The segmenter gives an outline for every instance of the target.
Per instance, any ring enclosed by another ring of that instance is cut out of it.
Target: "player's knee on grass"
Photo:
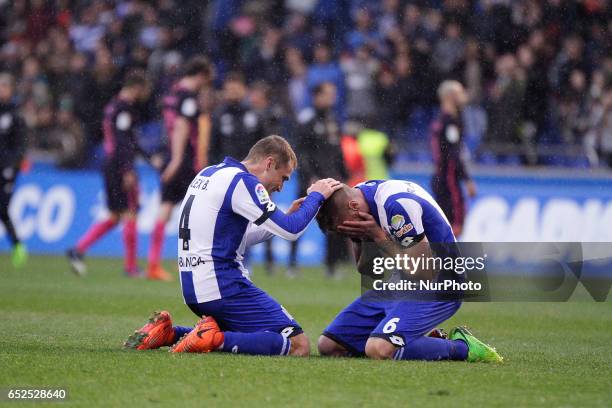
[[[309,356],[310,352],[310,343],[308,337],[303,333],[290,338],[291,342],[291,347],[289,355],[294,356],[301,357],[305,357]]]
[[[344,347],[328,337],[324,335],[321,335],[318,340],[318,350],[321,356],[332,357],[343,357],[348,355],[348,351]]]
[[[371,337],[366,341],[365,352],[366,356],[372,359],[379,360],[388,359],[392,359],[397,347],[385,339],[376,337]]]

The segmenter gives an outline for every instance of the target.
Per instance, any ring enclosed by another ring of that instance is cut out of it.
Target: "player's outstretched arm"
[[[288,214],[283,213],[271,200],[263,185],[253,177],[246,176],[239,179],[232,195],[232,207],[235,212],[245,217],[255,224],[275,235],[291,241],[297,240],[301,236],[317,213],[324,200],[340,187],[340,183],[332,179],[319,180],[309,188],[308,194],[294,213]]]
[[[249,224],[246,234],[246,239],[245,243],[246,247],[252,246],[268,240],[274,237],[276,235],[269,231],[262,226],[253,224]],[[289,215],[297,211],[300,207],[306,197],[302,197],[293,201],[290,207],[285,214]]]

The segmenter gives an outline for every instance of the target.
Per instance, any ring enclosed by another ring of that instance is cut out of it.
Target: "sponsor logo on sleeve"
[[[394,235],[399,238],[411,231],[414,228],[412,223],[409,223],[402,226],[402,227],[394,232]]]
[[[394,230],[398,230],[405,224],[405,220],[404,216],[400,214],[396,214],[391,217],[391,228]]]
[[[260,204],[266,204],[270,202],[270,198],[268,193],[264,186],[260,183],[256,185],[255,189],[255,193]]]

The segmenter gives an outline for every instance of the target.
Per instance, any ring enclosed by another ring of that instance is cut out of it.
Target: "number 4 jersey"
[[[298,210],[290,215],[286,215],[275,206],[265,188],[253,174],[249,173],[242,163],[228,157],[221,164],[208,167],[200,172],[190,184],[180,209],[178,249],[178,260],[183,296],[186,304],[194,304],[207,302],[234,295],[247,285],[250,285],[248,278],[249,274],[243,264],[244,251],[247,247],[268,239],[276,235],[288,240],[296,240],[305,230],[318,211],[324,200],[323,196],[316,192],[309,194]]]

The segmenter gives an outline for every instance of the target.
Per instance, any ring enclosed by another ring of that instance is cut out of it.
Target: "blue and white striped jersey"
[[[184,300],[188,304],[195,304],[220,299],[237,293],[246,284],[250,284],[248,272],[242,262],[246,248],[276,235],[288,240],[296,240],[305,230],[318,211],[324,200],[324,196],[316,192],[310,193],[298,211],[288,216],[276,208],[264,186],[237,160],[227,157],[221,164],[208,167],[200,172],[190,184],[180,209],[178,249],[178,263]]]
[[[447,218],[440,207],[429,193],[416,183],[400,180],[373,180],[358,184],[356,187],[362,191],[370,209],[370,212],[381,227],[390,234],[392,238],[404,246],[409,246],[416,239],[424,235],[432,243],[452,243],[456,242],[452,229]]]

